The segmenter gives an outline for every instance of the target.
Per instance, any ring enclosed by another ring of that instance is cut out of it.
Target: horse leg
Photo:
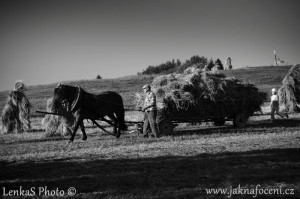
[[[116,138],[119,138],[121,134],[121,128],[118,128],[116,136]]]
[[[127,127],[125,123],[125,112],[123,108],[119,110],[116,110],[115,114],[116,116],[116,120],[118,124],[118,126],[121,130],[126,131],[127,129]]]
[[[86,140],[87,139],[87,135],[86,134],[84,125],[83,120],[80,125],[80,126],[83,136],[82,140]]]
[[[107,116],[112,120],[113,120],[114,124],[113,129],[114,134],[118,139],[120,136],[120,129],[117,118],[113,115],[115,114],[111,114]]]
[[[118,136],[117,135],[117,131],[119,129],[115,126],[117,125],[113,126],[113,131],[114,135]]]
[[[118,127],[117,129],[118,126],[116,118],[114,115],[109,115],[108,117],[112,120],[114,124],[113,127],[113,131],[114,135],[117,135],[117,131]]]
[[[76,118],[76,120],[73,131],[71,137],[69,141],[69,143],[74,141],[75,135],[79,127],[83,120],[80,118]]]

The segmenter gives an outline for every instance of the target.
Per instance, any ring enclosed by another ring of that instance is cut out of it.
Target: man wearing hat
[[[158,131],[156,121],[157,110],[156,103],[156,98],[155,94],[151,91],[151,88],[149,84],[147,84],[143,86],[143,90],[145,94],[145,99],[144,104],[142,110],[145,114],[143,128],[143,136],[148,138],[149,134],[151,128],[152,135],[153,133],[156,138],[160,137],[158,135]]]
[[[275,119],[274,114],[275,116],[275,113],[281,117],[281,118],[285,117],[283,116],[279,113],[279,98],[277,94],[277,92],[275,88],[273,88],[271,92],[272,92],[271,99],[271,104],[270,102],[271,110],[271,121],[273,122]],[[286,118],[288,118],[288,114],[286,114]]]

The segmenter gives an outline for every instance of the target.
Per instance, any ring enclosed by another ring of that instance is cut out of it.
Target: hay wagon
[[[210,101],[211,100],[204,101],[193,107],[189,107],[188,109],[183,111],[179,111],[175,108],[168,108],[164,107],[158,110],[157,123],[160,133],[164,135],[169,135],[173,133],[174,124],[179,123],[194,123],[209,122],[213,122],[215,126],[223,126],[226,121],[232,121],[234,126],[238,128],[243,128],[247,123],[248,119],[253,113],[253,108],[250,106],[254,103],[248,99],[240,99],[236,100],[232,99],[224,100]]]
[[[170,74],[156,77],[152,83],[152,89],[156,96],[159,110],[158,112],[157,123],[161,134],[171,134],[173,131],[174,123],[188,123],[213,122],[216,126],[220,126],[224,125],[226,121],[233,121],[234,126],[239,127],[245,126],[249,117],[255,112],[261,110],[261,105],[265,100],[267,95],[263,92],[260,92],[256,86],[250,83],[243,82],[235,77],[227,77],[222,73],[198,71],[190,74]]]
[[[209,122],[213,122],[215,126],[223,126],[226,121],[233,121],[233,125],[238,128],[243,128],[247,123],[248,119],[253,113],[253,108],[250,107],[254,103],[250,100],[245,99],[243,100],[240,99],[236,100],[231,99],[227,100],[220,100],[214,101],[208,100],[198,104],[185,110],[179,110],[174,107],[168,107],[161,105],[158,107],[157,118],[156,120],[160,134],[165,135],[171,135],[173,132],[174,126],[179,123],[194,123]],[[142,125],[144,121],[125,121],[125,123],[130,124],[138,124]],[[108,134],[113,135],[105,129],[95,121],[94,124]],[[39,113],[57,115],[61,116],[61,114],[54,113],[41,111],[35,111]],[[112,125],[113,121],[108,120],[104,118],[100,118],[98,119]],[[125,108],[125,111],[140,111],[129,106],[129,108]]]

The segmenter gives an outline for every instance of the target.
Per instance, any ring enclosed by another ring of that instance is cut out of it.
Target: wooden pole
[[[275,63],[276,66],[278,66],[277,61],[277,57],[275,49],[274,51]]]

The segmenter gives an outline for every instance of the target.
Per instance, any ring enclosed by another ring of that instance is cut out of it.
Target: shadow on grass
[[[45,129],[41,128],[36,128],[38,129],[32,129],[31,132],[34,133],[39,132],[37,133],[44,132],[45,132]]]
[[[300,120],[298,119],[294,119],[294,118],[292,119],[277,119],[273,122],[272,122],[269,120],[263,120],[253,123],[251,123],[247,126],[258,127],[272,127],[270,128],[279,127],[300,127]]]
[[[234,125],[229,125],[217,127],[218,126],[212,126],[204,127],[202,126],[198,128],[194,127],[192,129],[184,128],[175,129],[173,136],[191,135],[198,134],[208,135],[218,133],[226,134],[229,133],[235,133],[254,132],[258,133],[256,132],[266,133],[267,131],[271,132],[273,128],[277,128],[276,132],[278,132],[278,128],[285,128],[293,130],[297,130],[300,126],[300,120],[296,119],[279,119],[273,122],[269,120],[262,120],[249,123],[243,128],[239,128],[232,126]]]
[[[47,186],[48,190],[55,189],[66,190],[70,187],[75,187],[78,193],[97,193],[102,197],[118,197],[129,194],[136,196],[160,198],[186,198],[198,196],[206,196],[205,188],[225,188],[243,186],[250,186],[254,187],[258,184],[264,187],[270,186],[274,188],[280,188],[281,185],[294,188],[296,187],[295,194],[299,195],[300,169],[300,149],[294,148],[292,149],[279,149],[234,153],[204,154],[191,157],[166,157],[134,159],[92,160],[85,160],[79,159],[36,162],[16,162],[12,163],[4,162],[0,162],[1,167],[0,174],[1,178],[0,182],[0,186],[6,188],[6,190],[12,189],[16,190],[21,186],[25,189],[43,187]]]
[[[52,137],[45,137],[37,139],[23,140],[12,141],[10,142],[0,143],[3,145],[21,144],[22,143],[37,143],[42,142],[57,141],[66,140],[66,141],[70,139],[67,137],[58,136],[54,136]]]

